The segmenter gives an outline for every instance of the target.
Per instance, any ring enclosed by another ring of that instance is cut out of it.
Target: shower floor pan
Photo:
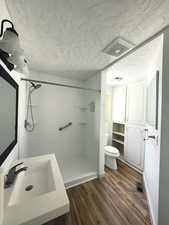
[[[67,189],[69,188],[77,185],[88,181],[93,179],[97,178],[97,171],[92,164],[88,159],[83,157],[78,156],[76,157],[75,157],[64,159],[65,160],[61,163],[59,163],[60,168],[63,178],[65,186]]]

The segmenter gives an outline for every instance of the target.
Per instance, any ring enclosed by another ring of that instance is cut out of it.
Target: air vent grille
[[[103,51],[105,53],[112,56],[117,57],[121,56],[123,54],[129,50],[134,47],[134,44],[133,44],[128,41],[121,38],[117,38],[114,40],[107,46],[106,47]]]

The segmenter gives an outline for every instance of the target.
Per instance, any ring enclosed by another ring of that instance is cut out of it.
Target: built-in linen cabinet
[[[144,129],[143,127],[126,125],[125,134],[125,142],[124,149],[125,147],[124,155],[124,159],[129,163],[137,168],[141,170],[143,170],[144,154]]]
[[[140,170],[143,170],[144,148],[144,133],[145,115],[146,93],[145,82],[140,82],[138,83],[134,83],[130,85],[124,86],[120,86],[113,88],[112,107],[112,118],[113,122],[112,137],[112,145],[118,148],[120,152],[120,158]]]
[[[126,112],[126,123],[131,124],[140,125],[144,125],[145,121],[145,110],[146,92],[145,83],[143,82],[138,83],[132,84],[127,86],[127,93]]]

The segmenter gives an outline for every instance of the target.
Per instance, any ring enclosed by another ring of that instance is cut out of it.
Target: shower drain
[[[28,185],[25,189],[25,191],[31,191],[33,189],[33,185]]]

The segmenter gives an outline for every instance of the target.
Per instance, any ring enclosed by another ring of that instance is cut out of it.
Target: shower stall
[[[27,123],[28,127],[25,126],[26,130],[33,132],[26,132],[26,153],[25,157],[32,157],[40,155],[54,153],[62,173],[64,181],[66,187],[70,187],[82,182],[87,181],[96,177],[98,173],[99,144],[100,96],[99,86],[100,84],[100,76],[96,76],[84,82],[80,82],[80,85],[71,85],[69,81],[60,83],[56,82],[48,82],[49,78],[45,77],[47,82],[42,81],[31,80],[31,84],[26,78],[27,86],[27,103],[25,124]]]

